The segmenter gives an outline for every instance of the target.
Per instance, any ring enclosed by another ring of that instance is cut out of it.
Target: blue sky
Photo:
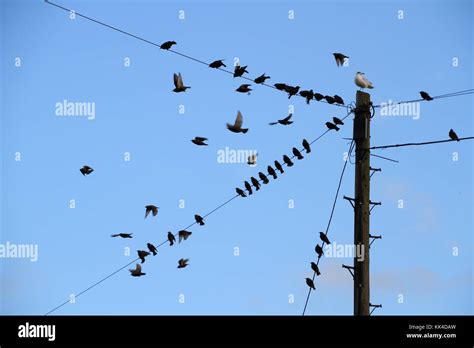
[[[70,20],[67,13],[37,0],[2,0],[0,10],[1,34],[1,243],[35,244],[39,247],[38,262],[14,258],[0,258],[0,314],[43,314],[136,257],[135,250],[145,248],[146,242],[162,242],[169,230],[175,232],[193,222],[194,213],[204,214],[234,195],[234,188],[301,143],[302,138],[314,139],[325,130],[324,123],[334,116],[345,116],[345,109],[320,103],[305,104],[302,98],[287,99],[283,93],[256,85],[250,96],[233,91],[244,82],[79,18]],[[222,58],[230,65],[237,56],[253,77],[267,72],[271,83],[286,82],[327,94],[340,94],[347,103],[355,99],[354,73],[363,70],[376,87],[371,93],[374,103],[418,98],[420,89],[435,95],[473,88],[472,43],[473,4],[469,1],[227,1],[224,7],[219,1],[79,1],[57,0],[57,3],[159,43],[169,40],[178,42],[176,50],[210,62]],[[193,236],[179,246],[160,248],[157,257],[149,257],[144,265],[145,277],[133,278],[126,269],[54,313],[59,314],[301,314],[307,292],[304,278],[312,275],[308,264],[315,259],[314,247],[326,225],[343,160],[353,128],[350,118],[339,133],[331,132],[314,144],[312,153],[250,198],[235,200],[208,218],[205,227],[192,227]],[[401,161],[397,164],[372,157],[372,166],[383,168],[372,179],[371,200],[383,202],[371,215],[371,233],[384,235],[371,248],[371,302],[384,304],[377,314],[473,314],[473,147],[470,141],[376,152]],[[376,115],[372,122],[372,145],[379,145],[446,138],[451,127],[461,136],[473,136],[473,105],[471,95],[422,103],[420,117]],[[353,263],[351,258],[322,258],[321,271],[306,314],[352,315],[352,278],[340,265]],[[341,195],[353,196],[353,165],[348,166],[329,236],[337,244],[353,243],[353,212]],[[55,116],[55,104],[64,100],[96,103],[95,119]],[[259,151],[258,167],[217,162],[217,151],[227,148]],[[233,120],[239,109],[250,131],[246,135],[229,133],[224,124]],[[172,93],[172,74],[179,71],[192,90],[179,94]],[[289,105],[294,105],[294,125],[268,127],[268,122],[287,116]],[[337,68],[331,52],[342,52],[350,56],[349,67]],[[161,208],[158,217],[143,219],[146,204],[156,204]],[[196,147],[189,141],[195,136],[209,137],[209,147]],[[111,233],[134,232],[134,240],[111,239]],[[96,169],[86,178],[77,171],[85,163]],[[178,258],[190,258],[190,267],[176,270]],[[130,57],[131,66],[124,67],[124,58]],[[185,20],[178,19],[180,9],[185,11]],[[124,256],[125,247],[131,247],[131,256]],[[15,58],[21,58],[21,67],[15,67]],[[74,209],[69,208],[70,199],[77,201]],[[179,208],[179,200],[185,200],[185,209]],[[15,161],[16,152],[21,153],[21,161]],[[123,161],[127,151],[132,160]]]

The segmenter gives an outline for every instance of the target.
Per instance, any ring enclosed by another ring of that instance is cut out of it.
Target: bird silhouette
[[[343,55],[345,54],[339,53],[333,53],[335,59],[338,67],[343,65],[345,60],[346,59],[350,57]]]
[[[80,171],[84,177],[85,176],[91,174],[94,170],[94,169],[86,165],[84,165],[81,169],[80,167]]]
[[[314,93],[314,99],[318,101],[320,101],[325,98],[324,97],[322,94],[318,93]]]
[[[288,86],[284,83],[278,83],[274,84],[274,86],[277,90],[284,91],[287,87]]]
[[[171,246],[175,244],[173,243],[177,240],[176,239],[173,233],[169,231],[167,235],[167,238],[170,244],[169,245]]]
[[[338,95],[334,95],[333,97],[336,103],[342,105],[344,105],[344,100]]]
[[[146,251],[142,250],[138,250],[137,252],[142,264],[145,262],[145,258],[150,255],[150,253]]]
[[[148,250],[152,253],[153,253],[153,256],[157,255],[157,249],[153,244],[149,243],[147,243]]]
[[[296,156],[298,160],[300,160],[304,158],[301,153],[297,148],[293,147],[292,152],[294,155],[295,156]]]
[[[244,133],[244,134],[248,132],[248,128],[242,128],[243,119],[242,115],[240,111],[238,111],[235,121],[233,125],[228,123],[227,124],[227,129],[235,133]]]
[[[243,76],[244,73],[248,73],[247,69],[246,71],[247,66],[244,66],[242,67],[238,65],[236,65],[234,69],[234,73],[233,77],[239,77]]]
[[[309,142],[305,139],[304,138],[302,144],[306,152],[306,153],[310,153],[311,152],[311,148]]]
[[[276,160],[275,159],[274,164],[275,166],[278,171],[283,174],[284,172],[282,165]]]
[[[175,72],[173,75],[173,80],[175,87],[176,88],[172,90],[177,93],[187,91],[185,90],[192,87],[186,86],[185,87],[182,78],[181,73],[176,74]]]
[[[146,210],[145,215],[145,220],[151,211],[152,213],[152,215],[155,216],[158,214],[158,209],[160,208],[154,205],[147,205],[145,206]]]
[[[318,258],[319,258],[324,254],[323,251],[322,247],[318,244],[317,244],[315,248],[316,253],[318,254]]]
[[[320,239],[325,243],[329,245],[330,243],[331,245],[331,243],[328,238],[326,234],[322,232],[320,232],[319,235],[320,235]]]
[[[359,87],[363,89],[365,88],[372,89],[374,88],[372,82],[368,81],[364,73],[360,72],[357,72],[354,80],[355,84]]]
[[[189,259],[185,259],[181,258],[178,262],[178,267],[176,268],[186,268],[184,267],[188,266]]]
[[[266,76],[265,73],[263,74],[258,77],[254,79],[254,81],[256,84],[260,84],[265,83],[266,79],[270,79],[270,76]]]
[[[330,122],[326,122],[326,125],[329,130],[334,130],[339,131],[340,128],[338,127],[334,124]]]
[[[433,100],[433,99],[428,93],[424,91],[420,91],[420,93],[419,91],[420,95],[424,100],[429,101]]]
[[[312,89],[310,90],[304,90],[299,92],[300,95],[306,99],[306,103],[309,105],[311,100],[314,98],[314,93]]]
[[[121,233],[117,234],[112,234],[111,237],[115,237],[128,238],[133,238],[132,235],[134,233]]]
[[[267,168],[268,174],[272,176],[275,179],[277,179],[277,174],[275,170],[269,165]]]
[[[252,91],[253,90],[249,87],[252,85],[248,84],[243,84],[239,86],[236,90],[238,92],[242,93],[246,93],[250,95],[250,91]]]
[[[265,174],[261,172],[258,173],[260,179],[262,180],[263,184],[268,184],[269,182],[269,180]]]
[[[178,232],[179,242],[180,244],[182,240],[187,240],[188,238],[192,233],[192,232],[184,230],[182,230]]]
[[[340,119],[336,117],[333,117],[333,121],[335,125],[344,125],[343,121]]]
[[[316,274],[318,276],[321,274],[319,268],[317,264],[313,262],[311,262],[311,268]]]
[[[253,193],[251,184],[247,181],[246,180],[244,184],[245,186],[245,187],[249,194],[250,196]]]
[[[293,123],[293,121],[291,121],[292,115],[292,113],[291,112],[288,116],[275,122],[272,122],[268,124],[270,125],[274,125],[278,124],[285,125],[289,125]]]
[[[245,193],[242,189],[238,188],[235,189],[237,193],[238,194],[242,197],[247,197]]]
[[[141,265],[137,263],[135,269],[129,269],[130,272],[132,276],[137,277],[142,276],[147,274],[145,273],[143,273],[142,270]]]
[[[257,160],[258,154],[256,153],[254,154],[253,154],[249,156],[248,156],[247,160],[247,164],[250,166],[255,166],[257,164]]]
[[[204,137],[198,137],[198,136],[193,139],[190,141],[199,146],[208,146],[208,144],[204,142],[208,140],[208,139]]]
[[[324,95],[324,99],[330,104],[334,104],[336,102],[335,98],[334,98],[330,96],[326,95],[325,97]]]
[[[306,278],[306,283],[311,289],[315,290],[315,286],[313,280],[309,278]]]
[[[257,192],[260,188],[260,184],[258,180],[256,178],[252,177],[250,178],[251,182],[255,188]]]
[[[286,85],[284,89],[288,94],[288,98],[289,100],[292,96],[297,94],[300,88],[300,86],[292,86]]]
[[[197,223],[201,226],[205,225],[204,220],[200,215],[196,214],[194,215],[195,219],[196,223]]]
[[[218,69],[219,68],[223,66],[223,67],[227,67],[226,66],[223,62],[223,60],[216,60],[209,64],[209,67],[212,68]]]
[[[449,133],[449,137],[453,140],[460,141],[460,140],[458,136],[453,129],[450,129]]]
[[[294,165],[294,164],[291,160],[287,155],[284,155],[283,158],[284,164],[285,162],[287,166],[290,167]]]
[[[176,45],[176,42],[174,41],[167,41],[160,45],[160,47],[161,49],[168,50],[174,45]]]

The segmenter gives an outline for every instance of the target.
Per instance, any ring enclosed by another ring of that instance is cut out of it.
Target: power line
[[[72,12],[76,15],[90,21],[115,31],[159,48],[161,49],[161,45],[157,43],[144,38],[124,30],[95,19],[85,15],[52,2],[48,0],[44,0],[44,2],[55,7],[71,13]],[[173,53],[182,57],[193,61],[209,67],[209,63],[202,60],[180,52],[170,48],[171,49],[163,50]],[[234,72],[223,68],[217,68],[214,70],[218,70],[234,76]],[[326,104],[342,107],[346,107],[349,105],[339,104],[331,104],[325,100],[321,100],[317,102],[328,103]],[[275,86],[264,83],[260,83],[259,85],[278,90]],[[244,76],[238,76],[241,78],[251,82],[255,83],[254,79]],[[298,94],[295,95],[304,98],[306,98],[302,96]]]
[[[453,139],[449,139],[445,140],[430,141],[426,142],[410,143],[397,144],[378,146],[370,147],[370,149],[383,149],[399,147],[412,146],[417,146],[433,144],[451,142],[456,141],[458,141]],[[458,142],[459,141],[468,140],[470,140],[474,139],[474,137],[466,137],[462,138],[459,138]]]
[[[348,152],[348,158],[345,162],[342,170],[340,176],[335,196],[332,207],[325,234],[327,237],[332,220],[340,189],[347,164],[354,146],[354,141],[351,141]],[[312,292],[312,288],[309,288],[308,294],[305,303],[302,315],[303,317],[305,314],[309,299]],[[316,272],[313,272],[313,276],[312,279],[313,283],[316,276]],[[317,267],[321,258],[319,256],[316,263]],[[323,248],[325,244],[324,240],[321,247]]]
[[[454,97],[466,95],[474,94],[474,89],[469,89],[465,90],[459,91],[440,95],[432,97],[433,100],[438,99]],[[395,103],[384,103],[373,106],[375,108],[379,108],[383,106],[392,106],[401,104],[405,104],[417,102],[428,101],[422,98],[418,98],[418,99],[397,102]]]

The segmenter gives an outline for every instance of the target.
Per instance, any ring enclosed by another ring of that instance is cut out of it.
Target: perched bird
[[[291,86],[287,85],[284,90],[288,93],[288,99],[292,98],[290,97],[297,94],[300,88],[300,86]]]
[[[147,243],[148,250],[152,253],[153,253],[153,256],[157,255],[157,249],[153,244],[149,243]]]
[[[300,93],[299,94],[306,99],[306,103],[309,104],[310,104],[310,102],[313,98],[314,97],[314,93],[312,89],[310,90],[306,90],[300,91]]]
[[[185,259],[181,258],[178,262],[178,267],[176,268],[186,268],[184,267],[188,266],[189,259]]]
[[[278,83],[274,84],[274,86],[277,90],[284,91],[287,87],[288,86],[284,83]]]
[[[319,235],[320,235],[320,239],[325,243],[329,245],[330,243],[331,245],[331,243],[328,238],[326,234],[322,232],[320,232]]]
[[[282,165],[276,160],[275,159],[274,164],[275,166],[278,171],[283,174],[284,172]]]
[[[334,95],[333,97],[336,103],[342,105],[344,105],[344,100],[338,95]]]
[[[293,123],[293,121],[291,121],[292,115],[292,113],[291,112],[288,116],[283,119],[277,120],[279,121],[269,123],[269,125],[274,125],[278,124],[285,125],[289,125]]]
[[[140,264],[136,264],[136,268],[134,269],[129,269],[130,272],[132,276],[137,277],[144,275],[146,275],[146,273],[144,273],[143,274],[142,269]]]
[[[247,181],[246,180],[244,184],[245,186],[245,187],[249,194],[250,196],[253,193],[251,184]]]
[[[161,49],[168,50],[174,45],[177,43],[174,41],[167,41],[160,45],[160,47]]]
[[[173,76],[173,80],[175,87],[176,88],[172,90],[177,93],[187,91],[185,90],[192,87],[186,86],[185,87],[182,78],[181,73],[178,73],[178,75],[174,73]]]
[[[251,93],[249,92],[253,90],[249,87],[252,85],[248,84],[243,84],[239,86],[236,90],[238,92],[242,93],[246,93],[250,94]]]
[[[322,247],[318,244],[317,244],[315,248],[316,253],[318,254],[318,258],[319,258],[324,254],[323,251]]]
[[[322,94],[318,93],[314,93],[314,99],[318,101],[320,101],[325,98],[324,97]]]
[[[333,121],[335,125],[344,125],[343,121],[340,119],[336,117],[333,117]]]
[[[247,164],[250,166],[255,166],[257,163],[257,158],[258,154],[256,153],[254,154],[253,154],[249,156],[248,156],[247,160]]]
[[[287,155],[284,155],[283,158],[284,164],[285,162],[287,166],[290,167],[294,165],[294,164],[291,160]]]
[[[208,146],[208,144],[204,142],[208,140],[208,139],[204,137],[198,137],[198,136],[191,140],[194,144],[195,144],[199,146]]]
[[[326,125],[328,129],[333,130],[339,131],[340,128],[338,127],[334,124],[330,122],[326,122]]]
[[[265,83],[266,79],[270,79],[270,76],[266,76],[265,73],[261,75],[255,79],[254,80],[255,83],[260,84]]]
[[[317,264],[313,262],[311,262],[311,268],[316,274],[318,276],[321,274],[319,268]]]
[[[141,259],[141,263],[144,263],[145,261],[145,257],[150,255],[150,253],[146,251],[142,250],[138,250],[137,253],[138,253],[138,257]]]
[[[272,176],[275,179],[277,179],[277,174],[275,170],[269,165],[267,168],[268,174]]]
[[[200,215],[196,214],[195,214],[194,218],[195,217],[196,224],[197,223],[201,226],[205,225],[204,220]]]
[[[243,119],[242,115],[240,111],[238,111],[235,121],[233,125],[228,123],[227,124],[227,129],[235,133],[244,133],[244,134],[248,132],[248,128],[242,128]]]
[[[94,170],[94,169],[86,165],[84,165],[81,169],[80,167],[80,171],[83,175],[84,176],[91,174]]]
[[[189,239],[187,238],[193,233],[185,230],[182,230],[178,232],[179,242],[180,243],[183,239],[185,240]]]
[[[355,84],[359,87],[363,89],[366,88],[373,89],[374,87],[372,83],[366,79],[365,74],[361,72],[357,72],[354,80]]]
[[[212,68],[218,69],[219,68],[223,66],[223,67],[227,67],[226,66],[223,62],[223,60],[216,60],[209,64],[209,67]]]
[[[235,189],[237,193],[238,194],[242,197],[247,197],[245,193],[242,189],[238,188]]]
[[[115,237],[128,238],[133,238],[132,235],[134,233],[118,233],[120,234],[115,234],[111,235],[111,237]]]
[[[460,141],[460,140],[458,136],[453,129],[450,129],[449,133],[449,137],[453,140]]]
[[[305,138],[302,143],[303,146],[306,151],[306,153],[310,153],[311,151],[310,145],[308,141]]]
[[[324,99],[330,104],[334,104],[336,102],[335,98],[334,98],[330,96],[326,95],[325,97],[324,95]]]
[[[315,290],[315,286],[313,280],[309,278],[306,278],[306,283],[311,289]]]
[[[268,178],[267,177],[264,173],[260,172],[257,174],[259,174],[259,178],[262,180],[263,184],[268,184],[269,182]]]
[[[253,185],[256,189],[257,192],[260,188],[260,184],[258,180],[256,178],[252,177],[251,176],[251,181]]]
[[[154,205],[147,205],[145,206],[146,210],[145,215],[145,220],[151,211],[152,213],[152,215],[155,216],[158,214],[158,209],[160,208]]]
[[[237,77],[243,76],[244,73],[248,73],[247,69],[246,71],[247,66],[245,66],[241,67],[240,65],[236,65],[234,69],[234,78]]]
[[[296,156],[298,160],[300,160],[304,158],[301,153],[297,148],[293,147],[292,151],[295,156]]]
[[[419,91],[420,95],[424,100],[429,101],[433,100],[433,99],[428,93],[424,91],[420,91],[420,93]]]
[[[343,55],[345,54],[339,53],[333,53],[335,59],[337,64],[337,66],[342,66],[344,63],[345,59],[349,58],[350,57]]]
[[[173,233],[169,231],[167,235],[167,238],[170,244],[169,245],[171,246],[175,244],[173,243],[177,240],[176,239]]]

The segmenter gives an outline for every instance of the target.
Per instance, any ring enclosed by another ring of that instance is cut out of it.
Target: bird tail
[[[270,122],[269,125],[274,125],[278,124],[278,122]]]
[[[338,131],[340,130],[340,128],[336,126],[335,125],[335,130]]]
[[[199,224],[201,225],[199,226],[203,226],[205,224],[202,220]]]
[[[242,133],[244,133],[244,134],[248,132],[248,129],[241,129]]]

